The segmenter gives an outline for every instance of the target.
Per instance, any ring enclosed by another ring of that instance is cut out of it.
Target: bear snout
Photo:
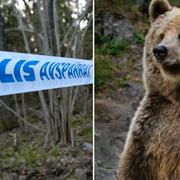
[[[162,63],[165,59],[168,53],[168,50],[166,46],[156,46],[153,50],[154,55],[159,63]]]

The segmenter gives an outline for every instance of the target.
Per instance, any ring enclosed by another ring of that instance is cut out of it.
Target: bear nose
[[[167,47],[163,46],[156,46],[153,50],[153,52],[158,61],[161,62],[164,60],[167,55],[168,51]]]
[[[162,62],[165,58],[167,56],[168,50],[165,46],[156,46],[153,50],[153,52],[155,56],[159,62]]]

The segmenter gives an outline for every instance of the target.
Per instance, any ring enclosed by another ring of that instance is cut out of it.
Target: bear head
[[[166,97],[170,100],[179,104],[180,104],[180,8],[173,7],[169,4],[168,0],[152,0],[150,4],[149,10],[151,25],[148,33],[146,37],[143,59],[144,71],[144,79],[145,85],[147,92],[155,92],[161,95]]]

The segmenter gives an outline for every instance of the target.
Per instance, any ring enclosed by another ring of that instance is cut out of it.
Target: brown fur
[[[150,7],[150,15],[153,20],[149,31],[146,37],[143,59],[144,73],[143,72],[145,86],[146,90],[146,94],[132,121],[125,147],[120,159],[120,166],[118,176],[118,180],[180,180],[180,40],[178,36],[180,32],[180,9],[175,7],[171,9],[167,0],[152,0]],[[168,48],[168,55],[165,61],[165,64],[159,64],[154,56],[152,52],[154,47],[159,44],[165,44]],[[166,12],[158,11],[161,13],[154,12],[158,3],[158,7],[166,7]]]
[[[164,14],[166,12],[171,10],[171,6],[167,0],[152,0],[149,8],[149,12],[150,16],[152,22],[153,21],[157,19],[159,15]]]

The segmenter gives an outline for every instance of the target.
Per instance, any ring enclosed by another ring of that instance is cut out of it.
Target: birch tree
[[[16,18],[17,26],[6,29],[6,32],[13,32],[20,35],[23,44],[14,49],[17,51],[24,51],[28,53],[38,53],[48,55],[71,57],[80,58],[92,58],[91,56],[87,57],[85,50],[85,39],[90,28],[92,28],[92,1],[88,0],[84,1],[84,5],[81,4],[79,0],[12,0],[10,4],[13,8]],[[72,87],[66,88],[50,90],[46,93],[42,91],[38,92],[40,102],[43,114],[43,118],[46,125],[45,145],[48,146],[57,143],[68,144],[73,144],[73,133],[71,127],[71,121],[78,93],[80,89],[87,93],[88,88],[80,87]],[[29,102],[25,102],[24,94],[20,95],[21,101],[21,105],[18,104],[17,97],[14,96],[16,107],[15,114],[18,118],[19,121],[28,124],[28,115],[26,111],[26,104]],[[88,44],[88,45],[91,52],[88,54],[92,54],[92,43]],[[23,107],[22,114],[19,109],[19,106]],[[84,107],[86,107],[86,98],[84,98]]]

